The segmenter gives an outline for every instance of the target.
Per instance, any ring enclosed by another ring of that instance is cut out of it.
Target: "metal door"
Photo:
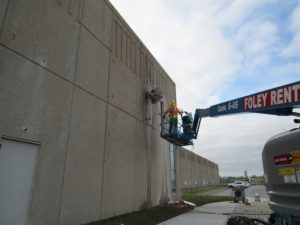
[[[2,143],[0,150],[0,225],[26,225],[31,196],[32,182],[34,173],[36,157],[39,146],[35,144],[5,139],[2,139],[1,143]]]

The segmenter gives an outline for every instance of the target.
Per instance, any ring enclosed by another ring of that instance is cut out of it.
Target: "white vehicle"
[[[226,186],[229,188],[234,188],[238,187],[247,188],[248,187],[245,181],[235,181],[232,183],[230,183]]]
[[[244,184],[246,188],[251,186],[251,184],[249,182],[245,181],[244,180]]]

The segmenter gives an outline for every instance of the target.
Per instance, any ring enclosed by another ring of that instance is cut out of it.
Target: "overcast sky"
[[[111,2],[175,82],[177,89],[177,98],[178,106],[186,111],[194,112],[196,108],[205,108],[218,103],[300,80],[300,2],[296,0],[205,0],[111,0]],[[263,175],[261,155],[265,141],[276,134],[297,127],[293,122],[294,117],[282,117],[254,114],[243,114],[216,118],[204,118],[194,147],[189,149],[217,163],[222,176],[235,175],[243,175],[243,171],[247,170],[249,175]]]

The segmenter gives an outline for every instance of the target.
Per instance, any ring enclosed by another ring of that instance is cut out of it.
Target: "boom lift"
[[[187,129],[187,124],[184,122],[188,115],[182,116],[182,123],[179,123],[178,129],[170,133],[167,128],[168,124],[168,120],[163,118],[163,112],[164,106],[161,102],[161,131],[160,136],[176,146],[185,146],[194,144],[192,139],[197,139],[200,124],[203,117],[217,117],[227,115],[243,113],[247,112],[250,113],[258,113],[282,116],[290,116],[288,115],[300,116],[300,113],[292,111],[294,109],[300,107],[300,81],[297,82],[292,83],[243,97],[218,104],[205,109],[196,109],[193,122],[192,127]]]
[[[248,225],[252,224],[281,225],[300,225],[300,128],[297,128],[277,135],[269,139],[265,145],[262,154],[265,180],[267,192],[270,197],[269,206],[273,212],[267,222],[256,219],[241,217],[232,217],[227,221],[227,225]],[[293,111],[295,109],[300,107],[300,81],[297,82],[292,83],[229,101],[212,106],[206,109],[196,109],[194,117],[193,125],[189,133],[181,130],[187,125],[183,122],[176,131],[172,133],[168,133],[163,118],[162,119],[161,137],[178,146],[192,145],[192,138],[196,140],[202,117],[215,117],[246,112],[268,114],[282,116],[290,116],[288,115],[300,116],[300,113]],[[293,121],[300,123],[299,118]]]

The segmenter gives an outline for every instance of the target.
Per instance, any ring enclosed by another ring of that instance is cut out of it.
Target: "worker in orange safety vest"
[[[169,114],[169,133],[174,133],[177,129],[177,125],[178,121],[177,116],[178,114],[182,114],[181,110],[178,109],[176,105],[175,101],[172,101],[166,110],[164,114],[164,119],[166,115]]]

